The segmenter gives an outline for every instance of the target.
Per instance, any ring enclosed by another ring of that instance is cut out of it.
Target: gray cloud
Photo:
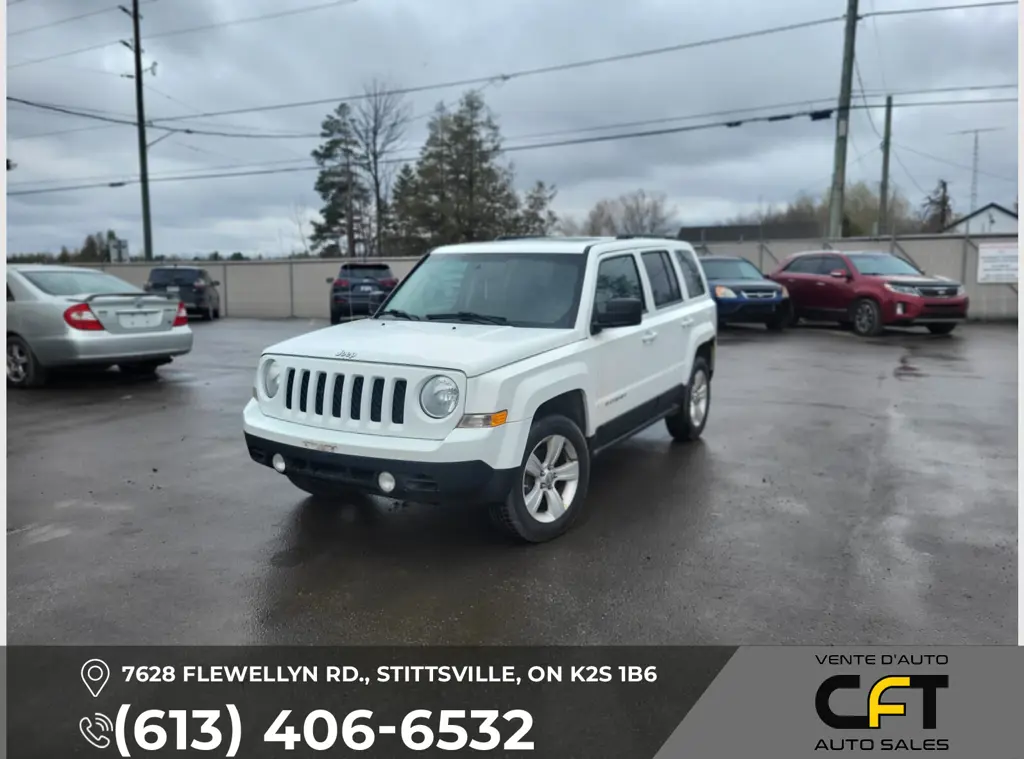
[[[371,76],[399,86],[480,77],[742,32],[841,14],[840,0],[735,0],[703,5],[700,12],[666,0],[637,0],[627,6],[611,0],[521,0],[484,3],[467,0],[359,0],[352,4],[284,18],[144,41],[147,63],[157,61],[157,76],[147,79],[147,117],[154,119],[358,93]],[[779,35],[493,84],[482,89],[511,146],[602,133],[598,131],[527,139],[539,133],[823,99],[830,106],[838,90],[842,43],[841,22]],[[829,184],[834,123],[803,120],[510,153],[523,188],[538,178],[558,185],[557,210],[580,215],[598,199],[641,187],[668,195],[687,223],[709,222],[767,203],[784,203],[800,191],[819,192]],[[1016,10],[996,8],[861,20],[857,56],[864,85],[871,93],[1016,82],[1017,63]],[[151,185],[156,249],[169,253],[242,250],[274,255],[297,246],[295,216],[316,211],[312,171]],[[969,207],[971,137],[953,133],[972,128],[1003,127],[982,137],[979,202],[1014,203],[1015,181],[1017,170],[1017,104],[986,105],[898,108],[894,115],[894,142],[935,158],[898,148],[892,181],[915,202],[941,177],[948,180],[959,210]],[[21,68],[16,62],[129,37],[130,20],[113,11],[9,39],[8,95],[93,109],[131,119],[134,113],[130,52],[119,45]],[[8,153],[20,166],[6,177],[12,191],[132,177],[138,172],[135,130],[9,105]],[[138,186],[9,197],[9,250],[22,251],[78,246],[86,233],[110,227],[127,236],[134,250],[141,246]],[[281,167],[305,164],[317,140],[251,140],[175,135],[150,149],[153,178],[254,164]],[[177,0],[144,4],[143,36],[281,10],[273,0]],[[314,133],[331,104],[172,122],[208,129]],[[848,172],[852,180],[879,181],[881,112],[856,111]],[[87,12],[79,0],[37,0],[8,8],[8,26],[13,31]],[[438,101],[454,102],[462,92],[452,88],[413,95],[407,154],[418,151],[428,114]],[[1017,96],[1015,90],[896,97],[901,102]],[[918,0],[864,0],[861,12],[920,5]],[[709,116],[662,125],[696,124],[725,118]],[[71,129],[81,130],[47,137],[33,135]]]

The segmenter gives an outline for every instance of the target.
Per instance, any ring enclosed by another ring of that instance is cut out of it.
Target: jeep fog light
[[[284,473],[286,466],[285,460],[281,454],[277,453],[272,456],[272,463],[273,467],[276,471],[280,473]]]
[[[263,384],[264,390],[268,398],[274,398],[280,387],[280,378],[281,372],[280,365],[275,360],[271,359],[266,362],[263,368]]]
[[[467,414],[463,416],[457,427],[476,429],[497,427],[503,425],[507,422],[508,414],[507,410],[503,410],[499,412],[488,414]]]
[[[394,476],[388,472],[383,472],[378,475],[378,485],[381,491],[385,493],[391,493],[396,488],[396,481]]]
[[[455,382],[448,377],[439,375],[428,380],[424,385],[420,393],[420,402],[422,410],[429,416],[436,419],[442,419],[452,414],[458,405],[459,397],[459,391]]]

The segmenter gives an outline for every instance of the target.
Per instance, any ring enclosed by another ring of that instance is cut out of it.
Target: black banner
[[[733,647],[444,648],[310,647],[229,648],[225,647],[27,647],[7,648],[8,746],[10,757],[126,756],[295,757],[342,755],[378,757],[473,755],[551,757],[653,757],[736,651]]]

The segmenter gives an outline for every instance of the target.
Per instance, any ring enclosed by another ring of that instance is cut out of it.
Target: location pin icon
[[[99,659],[91,659],[84,664],[81,671],[81,676],[83,681],[87,688],[94,698],[99,696],[110,677],[110,670],[108,665],[103,661]]]

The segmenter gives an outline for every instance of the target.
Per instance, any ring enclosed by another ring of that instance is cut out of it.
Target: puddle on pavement
[[[915,364],[911,363],[911,356],[905,355],[899,359],[899,365],[893,370],[893,376],[900,380],[918,378],[928,376]]]

